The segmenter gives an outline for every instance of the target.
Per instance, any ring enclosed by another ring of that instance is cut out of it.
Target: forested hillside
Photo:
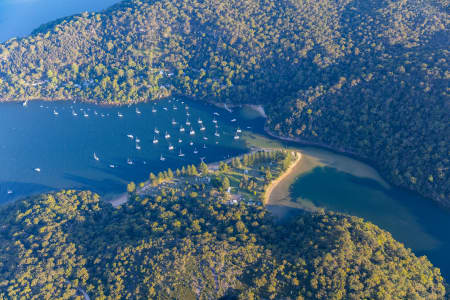
[[[275,223],[263,207],[245,204],[229,205],[202,191],[205,187],[198,185],[185,190],[176,188],[163,189],[160,194],[147,197],[134,196],[130,201],[117,209],[100,201],[98,196],[89,192],[62,191],[19,201],[0,210],[0,297],[6,299],[82,299],[82,291],[94,299],[216,299],[227,296],[233,299],[445,299],[444,282],[439,270],[433,267],[425,257],[418,258],[401,244],[392,239],[390,234],[359,218],[330,213],[305,214],[281,224]]]
[[[8,41],[0,46],[0,100],[34,99],[80,99],[119,104],[156,99],[175,93],[190,96],[207,101],[264,104],[268,111],[268,127],[279,134],[346,150],[373,161],[392,182],[416,191],[450,207],[449,147],[450,143],[448,83],[448,3],[444,1],[401,0],[363,1],[356,0],[322,1],[287,0],[283,1],[255,0],[238,1],[234,0],[181,1],[163,0],[159,1],[125,1],[101,13],[86,13],[41,26],[28,38]]]

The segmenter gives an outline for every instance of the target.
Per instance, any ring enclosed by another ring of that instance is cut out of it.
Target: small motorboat
[[[232,122],[236,122],[237,120],[235,118],[230,121]]]
[[[41,169],[39,168],[35,168],[34,171],[37,172],[41,172]]]
[[[154,131],[157,135],[158,134],[161,132],[156,128],[155,127]]]
[[[239,127],[236,131],[237,133],[241,133],[242,131]]]
[[[135,138],[134,137],[133,135],[129,134],[127,134],[127,137],[131,139]]]
[[[93,156],[96,161],[99,161],[99,157],[97,156],[95,152],[94,151]]]
[[[236,134],[234,137],[235,140],[238,140],[240,138],[239,135]]]

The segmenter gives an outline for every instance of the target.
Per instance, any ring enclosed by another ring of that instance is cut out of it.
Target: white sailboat
[[[181,126],[179,130],[181,132],[185,132],[185,128]]]
[[[166,131],[165,135],[165,139],[169,139],[170,138],[170,134]]]
[[[235,140],[238,140],[240,138],[239,135],[236,134],[234,137]]]
[[[129,165],[133,165],[133,161],[129,158],[127,160],[127,164]]]
[[[173,145],[169,144],[168,150],[170,150],[170,151],[174,149]]]
[[[94,151],[93,156],[96,161],[99,161],[99,157],[97,156],[95,152]]]
[[[186,154],[182,153],[181,148],[178,155],[180,157],[184,157],[185,155]]]
[[[25,107],[28,105],[28,100],[25,101],[25,103],[24,101],[22,105]]]
[[[213,112],[214,115],[219,116],[220,114],[216,112]]]
[[[212,122],[215,124],[217,124],[217,120],[214,118]]]
[[[141,112],[137,107],[135,111],[136,111],[136,114],[141,114]]]
[[[190,133],[190,135],[195,135],[195,131],[191,128]]]
[[[129,134],[127,134],[127,137],[131,139],[135,138],[134,137],[133,135]]]
[[[157,137],[154,137],[153,142],[153,144],[157,144],[158,143],[158,139],[155,138]]]
[[[242,131],[239,127],[236,131],[237,133],[241,133]]]
[[[94,110],[94,115],[98,115],[99,114],[95,111]]]
[[[90,116],[85,112],[83,113],[84,117],[88,118],[86,117]]]
[[[200,124],[204,123],[203,122],[199,117],[198,122]]]
[[[161,153],[160,159],[161,161],[165,161],[167,159],[164,157],[163,156]]]
[[[200,129],[200,131],[205,131],[206,129],[206,127],[202,125]]]
[[[195,148],[193,152],[194,154],[198,154],[198,150]]]
[[[174,110],[178,110],[178,109],[174,104],[173,109]]]
[[[194,144],[192,141],[188,144],[191,146],[195,145]]]
[[[140,139],[136,137],[135,141],[137,142],[135,143],[140,143],[142,141]]]
[[[119,118],[123,117],[123,113],[122,115],[119,111],[118,114],[117,114]]]
[[[161,132],[156,128],[155,127],[154,131],[157,135],[158,134]]]
[[[115,168],[115,165],[114,164],[110,164],[109,167],[111,168]]]
[[[188,126],[192,125],[190,124],[192,123],[188,120],[190,119],[187,119],[186,124]]]
[[[232,122],[236,122],[236,119],[235,118],[230,121]]]
[[[178,139],[178,143],[182,143],[182,139]]]
[[[157,111],[153,106],[152,111],[152,113],[156,113]]]
[[[163,110],[167,111],[169,109],[167,107],[163,107]]]
[[[204,135],[203,140],[207,140],[209,139],[205,136]]]
[[[78,116],[78,115],[73,109],[72,111],[72,115],[74,116]]]
[[[176,119],[172,119],[172,123],[171,121],[172,125],[176,125],[178,123],[174,120]]]
[[[213,134],[217,137],[220,137],[220,135],[217,131],[216,129],[216,132]]]
[[[55,110],[53,110],[53,114],[55,115],[59,115],[59,113]]]
[[[141,150],[141,146],[138,144],[136,144],[136,150]]]

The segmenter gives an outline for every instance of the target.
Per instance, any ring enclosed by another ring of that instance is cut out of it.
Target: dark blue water
[[[14,37],[22,37],[27,35],[40,25],[59,18],[87,11],[100,11],[120,1],[116,0],[30,0],[0,0],[0,43]]]
[[[125,186],[129,181],[141,182],[147,179],[150,172],[156,172],[170,168],[174,169],[187,164],[199,164],[202,157],[206,163],[216,161],[248,151],[243,141],[234,139],[236,129],[251,126],[253,121],[240,119],[232,123],[235,116],[224,110],[191,101],[162,100],[157,102],[128,107],[103,107],[81,103],[32,101],[24,108],[21,103],[0,103],[0,202],[9,201],[25,195],[63,188],[89,189],[105,195],[117,194],[125,191]],[[199,117],[203,122],[206,131],[200,131]],[[195,135],[190,135],[190,128],[195,130]],[[166,132],[170,134],[169,140],[164,137]],[[181,125],[185,128],[185,132],[180,132]],[[192,125],[185,125],[188,118]],[[94,152],[100,160],[94,160]],[[158,144],[153,143],[154,138],[158,139]],[[159,130],[159,134],[154,133],[155,128]],[[175,150],[168,150],[171,144]],[[161,162],[161,154],[166,160]],[[172,119],[178,124],[173,126]],[[216,111],[220,116],[213,115]],[[215,136],[216,130],[220,137]],[[133,135],[132,139],[126,135]]]

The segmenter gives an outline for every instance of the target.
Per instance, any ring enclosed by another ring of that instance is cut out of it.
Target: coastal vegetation
[[[0,297],[8,299],[82,299],[83,291],[93,299],[217,299],[223,297],[231,299],[445,299],[444,281],[438,269],[432,266],[426,257],[417,257],[385,231],[359,218],[328,212],[303,213],[282,222],[273,218],[260,202],[269,184],[291,166],[298,154],[285,151],[257,151],[216,165],[190,166],[177,170],[149,176],[149,181],[137,185],[129,184],[130,199],[115,209],[92,192],[68,190],[27,198],[0,208]]]
[[[236,104],[249,103],[263,104],[268,114],[268,128],[279,135],[327,146],[355,154],[373,162],[391,182],[416,191],[449,207],[450,191],[448,149],[450,134],[448,124],[448,11],[446,2],[416,0],[394,1],[298,1],[236,0],[180,1],[171,0],[151,1],[135,0],[122,2],[100,13],[84,13],[42,25],[27,38],[10,40],[0,45],[0,100],[50,99],[77,99],[108,104],[125,104],[179,94],[207,101]]]

